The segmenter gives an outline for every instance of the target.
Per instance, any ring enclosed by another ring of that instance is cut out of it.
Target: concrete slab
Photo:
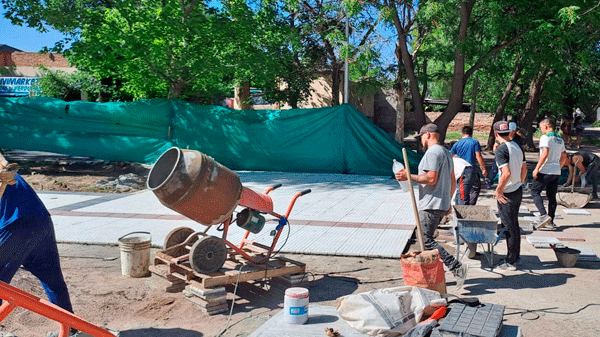
[[[315,304],[310,304],[308,311],[308,319],[307,323],[299,325],[288,324],[284,322],[284,313],[282,309],[256,330],[248,336],[251,337],[304,337],[325,336],[325,328],[332,328],[340,333],[341,336],[348,337],[365,337],[369,336],[358,331],[351,327],[339,316],[335,307],[331,306],[323,306]],[[522,336],[521,329],[517,326],[504,325],[500,332],[499,337],[518,337]]]

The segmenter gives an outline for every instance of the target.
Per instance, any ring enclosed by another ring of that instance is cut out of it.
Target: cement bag
[[[428,250],[430,251],[418,252],[410,252],[401,256],[401,260],[402,272],[405,285],[410,286],[414,286],[433,290],[443,294],[447,293],[445,278],[444,266],[439,256],[438,250]]]
[[[340,297],[337,301],[337,312],[351,327],[363,333],[373,336],[399,336],[404,334],[420,321],[424,310],[429,307],[445,305],[446,301],[438,292],[416,287],[405,286],[391,288],[379,289],[368,292]]]

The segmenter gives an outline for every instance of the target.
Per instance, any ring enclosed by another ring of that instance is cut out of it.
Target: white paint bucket
[[[133,232],[128,234],[127,234],[118,239],[120,250],[121,265],[122,275],[135,278],[144,277],[149,275],[150,252],[151,244],[151,237],[149,232]],[[133,234],[140,234],[142,235],[129,236]]]
[[[284,322],[290,324],[303,324],[307,322],[308,318],[309,290],[305,288],[295,287],[286,289],[285,293],[284,302]]]

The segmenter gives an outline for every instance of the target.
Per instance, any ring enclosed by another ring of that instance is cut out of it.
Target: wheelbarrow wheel
[[[206,236],[197,241],[192,247],[190,253],[190,263],[195,271],[206,274],[216,272],[222,267],[226,260],[227,256],[227,248],[222,239],[212,236]]]
[[[163,249],[167,249],[176,245],[183,243],[189,236],[195,232],[194,230],[188,227],[178,227],[169,232],[164,240]],[[197,237],[191,243],[197,241]]]

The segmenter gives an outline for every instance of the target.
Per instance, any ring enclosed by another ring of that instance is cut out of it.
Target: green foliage
[[[16,69],[16,66],[12,65],[11,66],[5,67],[0,67],[0,76],[6,76],[8,75]]]
[[[99,80],[95,78],[90,74],[82,71],[76,71],[72,73],[67,73],[63,71],[52,71],[46,68],[42,68],[43,75],[35,82],[32,88],[32,96],[43,96],[52,97],[69,101],[81,99],[82,94],[88,96],[89,100],[93,101],[99,96],[101,92],[106,92],[110,89],[101,84]]]

